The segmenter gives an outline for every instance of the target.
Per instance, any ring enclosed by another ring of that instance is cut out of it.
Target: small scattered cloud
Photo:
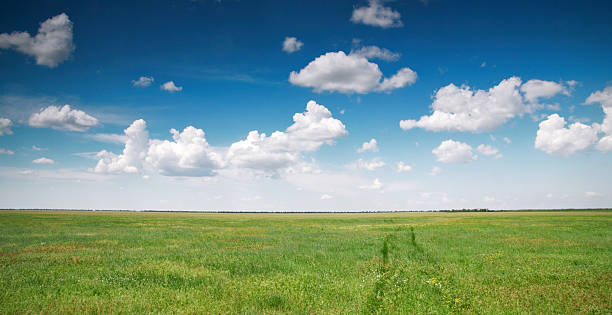
[[[364,142],[361,147],[357,150],[358,153],[362,153],[368,151],[374,152],[378,152],[379,150],[377,143],[377,139],[373,138],[368,142]]]
[[[66,130],[82,132],[86,131],[90,128],[98,125],[98,119],[89,115],[83,111],[75,109],[72,109],[70,105],[67,104],[61,107],[51,105],[37,113],[32,114],[27,122],[31,126],[41,128],[49,128],[61,130]]]
[[[434,166],[430,172],[429,173],[430,176],[435,176],[439,175],[442,171],[441,167],[437,166]]]
[[[0,148],[0,155],[4,154],[5,155],[13,155],[14,153],[14,151],[8,149]]]
[[[507,138],[509,137],[505,137],[503,138],[504,142],[508,143],[506,144],[511,144],[512,143],[511,139]]]
[[[370,171],[374,171],[387,165],[386,164],[386,163],[377,158],[375,158],[371,160],[370,161],[362,159],[358,159],[355,163],[355,167],[359,169],[362,169]]]
[[[412,166],[410,165],[405,164],[403,161],[401,161],[397,163],[397,171],[398,173],[409,172],[412,170]]]
[[[370,0],[368,6],[359,7],[354,9],[350,20],[354,23],[362,24],[384,28],[402,27],[403,25],[400,13],[388,7],[383,6],[381,0]]]
[[[360,189],[369,190],[380,190],[383,186],[382,182],[377,178],[369,185],[365,185],[359,186]]]
[[[96,141],[104,143],[125,144],[129,138],[124,134],[100,133],[97,133],[99,134],[91,134],[87,135],[87,137]]]
[[[132,82],[133,86],[140,87],[145,87],[152,86],[150,85],[154,82],[154,78],[152,77],[142,76],[137,80],[132,80]]]
[[[334,198],[330,195],[328,194],[325,194],[321,195],[320,199],[323,200],[328,200]]]
[[[599,197],[603,196],[602,194],[598,192],[588,191],[586,193],[585,191],[585,196],[591,198],[595,197]]]
[[[349,54],[350,55],[362,56],[368,59],[379,59],[387,61],[398,61],[401,55],[398,53],[393,52],[385,48],[380,48],[376,46],[365,46],[358,49],[352,49]]]
[[[20,32],[4,33],[0,34],[0,49],[12,49],[36,58],[36,64],[53,68],[62,62],[68,59],[74,50],[73,37],[73,25],[69,18],[64,12],[59,15],[52,17],[41,23],[37,34],[33,37],[27,32]]]
[[[47,150],[46,148],[42,148],[35,146],[37,145],[32,145],[31,149],[35,151],[42,151]]]
[[[165,91],[167,91],[171,93],[178,92],[183,90],[183,87],[177,86],[175,85],[174,81],[169,81],[162,84],[160,88]]]
[[[465,143],[452,140],[448,140],[444,141],[436,148],[431,151],[437,157],[437,161],[444,163],[465,163],[470,162],[477,159],[477,156],[473,154],[471,146]]]
[[[37,164],[54,164],[55,162],[51,159],[45,157],[41,157],[41,158],[36,159],[32,161],[32,163]]]
[[[0,118],[0,136],[5,135],[9,135],[13,134],[11,127],[13,124],[11,120],[7,118]]]
[[[287,53],[290,54],[300,50],[304,44],[295,37],[286,37],[282,45],[282,50]]]
[[[494,159],[498,159],[503,157],[503,154],[499,153],[499,150],[496,148],[489,145],[480,144],[477,148],[478,152],[479,152],[484,155],[489,156],[494,156]]]
[[[478,152],[482,153],[481,154],[489,156],[498,154],[498,149],[493,147],[489,145],[480,144],[477,148]]]

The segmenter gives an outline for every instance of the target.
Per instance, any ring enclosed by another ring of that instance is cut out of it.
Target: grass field
[[[612,211],[465,213],[305,214],[238,214],[0,211],[0,313],[198,313],[265,314],[426,313],[612,313]]]

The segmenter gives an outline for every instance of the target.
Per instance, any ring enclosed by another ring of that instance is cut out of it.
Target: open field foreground
[[[238,214],[0,211],[0,313],[198,313],[265,314],[426,313],[612,313],[612,211],[464,213],[304,214]]]

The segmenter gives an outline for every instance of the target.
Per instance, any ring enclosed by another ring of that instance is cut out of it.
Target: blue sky
[[[612,5],[606,1],[525,1],[509,3],[485,1],[246,1],[85,2],[79,1],[3,1],[0,11],[0,208],[170,209],[175,210],[417,210],[460,208],[492,208],[496,209],[609,207],[612,202],[612,103],[612,20],[608,19]]]

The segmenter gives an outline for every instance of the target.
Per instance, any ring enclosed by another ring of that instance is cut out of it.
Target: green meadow
[[[39,313],[196,313],[219,314],[349,314],[475,313],[498,314],[536,313],[612,313],[612,210],[587,211],[337,214],[229,214],[44,211],[0,211],[0,314]]]

